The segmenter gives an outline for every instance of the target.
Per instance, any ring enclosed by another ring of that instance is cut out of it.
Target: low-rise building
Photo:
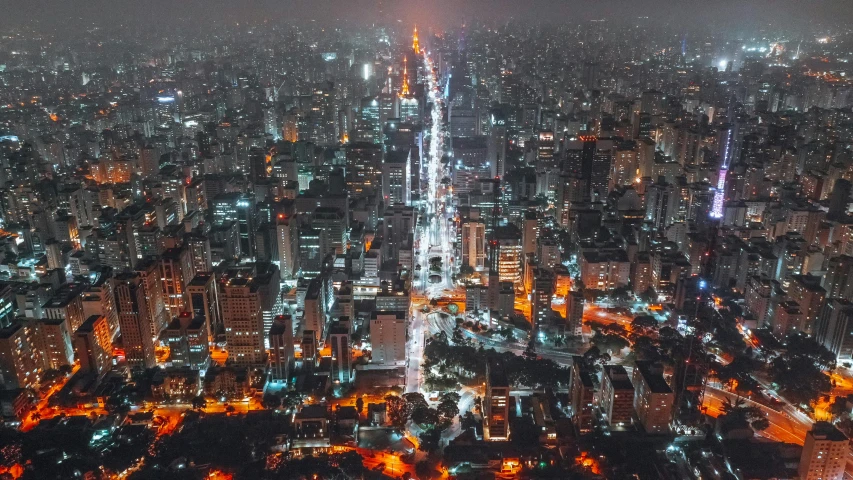
[[[204,393],[207,396],[217,398],[245,398],[250,392],[250,381],[247,369],[238,367],[212,367],[206,371],[203,387]]]
[[[158,371],[154,376],[151,383],[151,392],[153,397],[158,400],[172,400],[189,401],[194,397],[198,395],[201,390],[201,379],[198,370],[188,367],[178,367]]]

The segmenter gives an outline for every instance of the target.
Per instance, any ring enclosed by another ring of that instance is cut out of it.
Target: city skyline
[[[155,2],[10,3],[0,33],[0,478],[129,480],[549,478],[580,480],[721,479],[845,480],[853,476],[853,88],[853,35],[845,2],[736,1],[471,2]]]

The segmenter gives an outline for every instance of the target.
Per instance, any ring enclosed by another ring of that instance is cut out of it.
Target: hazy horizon
[[[652,22],[665,22],[687,31],[716,23],[732,28],[772,23],[789,29],[821,23],[838,25],[853,18],[853,7],[850,0],[822,0],[805,3],[792,0],[722,0],[711,2],[692,0],[613,0],[597,2],[582,2],[578,0],[530,0],[526,2],[507,0],[356,0],[343,2],[338,0],[184,0],[180,1],[148,0],[138,2],[95,0],[89,2],[52,0],[3,0],[0,7],[5,13],[0,23],[4,27],[36,21],[48,29],[59,26],[72,27],[95,24],[101,26],[133,24],[142,25],[188,23],[202,27],[209,24],[245,22],[318,22],[324,25],[366,25],[389,22],[421,25],[424,29],[453,27],[473,20],[499,23],[511,20],[532,21],[555,24],[605,18],[615,21],[645,16]]]

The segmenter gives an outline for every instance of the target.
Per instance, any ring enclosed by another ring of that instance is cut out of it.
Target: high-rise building
[[[309,280],[318,276],[321,272],[324,258],[321,252],[321,232],[306,225],[299,228],[298,233],[298,246],[299,252],[298,263],[302,278]]]
[[[278,244],[278,260],[281,278],[283,280],[290,280],[296,277],[299,269],[299,237],[297,234],[297,223],[295,218],[281,213],[277,215],[276,224],[276,232]]]
[[[53,319],[63,319],[68,323],[68,327],[69,332],[76,331],[85,320],[83,310],[82,295],[88,286],[83,283],[64,284],[49,301],[43,307],[46,318]]]
[[[803,480],[840,480],[844,479],[849,451],[849,439],[833,425],[827,422],[816,422],[806,436],[798,468],[799,478]]]
[[[345,384],[350,383],[352,372],[352,349],[350,343],[350,335],[348,325],[348,319],[337,322],[329,329],[328,341],[331,345],[331,363],[330,376],[333,383],[340,384]]]
[[[842,178],[836,180],[833,187],[830,200],[829,210],[827,214],[827,219],[832,220],[844,220],[848,215],[853,193],[853,184],[848,180]]]
[[[832,298],[827,300],[821,311],[815,326],[815,340],[836,355],[839,362],[853,360],[853,303],[845,299]]]
[[[791,275],[787,292],[790,299],[798,304],[803,316],[802,328],[798,330],[810,335],[814,335],[814,328],[826,299],[826,290],[820,286],[821,278],[809,275]]]
[[[207,323],[206,318],[202,315],[198,315],[191,312],[183,312],[169,324],[165,331],[166,342],[169,348],[169,361],[173,367],[188,367],[198,370],[206,369],[210,361],[210,356]]]
[[[346,146],[346,157],[347,163],[346,174],[347,188],[355,198],[373,193],[377,193],[381,185],[382,169],[382,148],[378,145],[354,142]]]
[[[582,336],[583,319],[583,315],[585,300],[583,292],[577,291],[569,291],[566,297],[566,329],[566,335],[577,337]]]
[[[585,433],[591,431],[593,425],[593,421],[595,401],[595,395],[598,386],[594,375],[579,358],[578,360],[573,362],[571,373],[570,396],[572,419],[572,424],[579,433]]]
[[[149,328],[149,332],[155,344],[160,334],[169,322],[169,317],[163,297],[164,293],[158,258],[154,257],[146,257],[136,262],[135,272],[139,277],[144,294],[147,300],[146,304]]]
[[[20,388],[33,388],[38,383],[43,371],[39,351],[35,348],[32,328],[20,322],[13,322],[12,324],[0,330],[0,388],[8,390]]]
[[[537,249],[537,242],[539,235],[539,222],[536,212],[528,210],[524,214],[524,218],[522,224],[522,255],[535,254]]]
[[[503,178],[506,169],[507,133],[506,118],[500,111],[493,111],[490,116],[490,121],[489,136],[487,148],[487,162],[489,166],[492,178]]]
[[[547,268],[553,268],[561,263],[561,255],[559,243],[555,238],[549,236],[547,237],[541,237],[538,239],[536,257],[538,264]]]
[[[104,269],[90,273],[90,278],[94,272],[95,279],[82,294],[83,315],[88,318],[92,315],[104,315],[107,319],[108,324],[112,338],[116,338],[119,333],[118,315],[115,306],[115,298],[113,288],[113,281],[111,269],[105,266]]]
[[[598,62],[588,61],[583,63],[582,78],[583,84],[586,90],[594,90],[598,88],[599,84],[599,80],[600,66]]]
[[[213,341],[216,334],[223,332],[218,293],[218,284],[215,280],[215,275],[211,272],[198,272],[187,286],[188,307],[194,316],[200,316],[204,317],[206,334],[209,341]]]
[[[469,220],[462,223],[460,230],[461,242],[461,265],[466,265],[476,270],[481,270],[485,268],[486,264],[485,237],[485,224],[480,221]]]
[[[386,205],[393,205],[397,204],[410,205],[412,192],[411,181],[411,156],[412,150],[408,149],[393,151],[387,151],[382,165],[382,191],[383,199]]]
[[[341,256],[345,253],[348,237],[348,222],[346,216],[340,209],[333,207],[319,207],[314,212],[311,222],[312,227],[320,232],[320,255],[323,257],[333,252],[336,256]]]
[[[383,224],[383,237],[384,259],[401,261],[401,251],[406,250],[411,250],[414,243],[415,212],[414,207],[406,206],[398,204],[386,209]]]
[[[532,296],[532,315],[531,320],[533,327],[535,333],[540,333],[548,329],[550,319],[553,314],[551,306],[555,288],[555,278],[553,272],[549,269],[539,267],[535,267],[533,273],[534,278]]]
[[[123,348],[128,365],[134,368],[150,368],[156,364],[153,337],[151,333],[152,314],[149,303],[154,300],[149,297],[143,277],[138,273],[121,274],[116,278],[115,293]]]
[[[853,299],[853,256],[842,255],[829,259],[826,274],[823,280],[823,286],[826,291],[826,298],[838,298]]]
[[[270,374],[273,381],[287,384],[289,380],[293,365],[294,357],[293,318],[289,315],[279,315],[274,320],[269,333],[270,355]]]
[[[510,435],[509,416],[509,401],[510,387],[503,366],[496,361],[488,361],[487,365],[486,386],[486,395],[483,402],[485,410],[483,430],[485,441],[507,441]]]
[[[212,250],[210,237],[197,231],[194,231],[184,236],[185,247],[190,251],[194,271],[210,271],[213,266]],[[197,217],[201,215],[194,215],[191,217]]]
[[[632,383],[635,389],[633,400],[634,409],[637,415],[638,420],[647,433],[669,433],[669,425],[672,419],[674,400],[674,392],[664,379],[661,368],[646,361],[637,361],[634,368]]]
[[[254,197],[237,192],[218,194],[213,200],[213,218],[215,224],[220,225],[229,222],[236,222],[238,227],[240,245],[239,254],[247,258],[253,258],[255,241],[254,237],[256,220],[255,215],[255,202]]]
[[[609,365],[604,367],[602,378],[601,393],[599,404],[599,408],[610,427],[622,427],[632,424],[634,387],[625,368],[620,365]]]
[[[372,312],[370,320],[370,340],[372,348],[371,364],[393,366],[400,366],[406,363],[407,319],[407,311],[386,311],[384,312]]]
[[[518,228],[511,224],[510,225],[495,227],[490,240],[495,248],[495,253],[497,257],[497,270],[500,282],[511,282],[514,284],[519,284],[521,280],[522,240],[522,233]]]
[[[73,364],[74,358],[73,334],[69,330],[68,322],[64,319],[50,319],[46,318],[38,320],[33,324],[32,338],[34,342],[33,347],[38,350],[40,359],[45,368],[57,370],[61,367]]]
[[[259,292],[259,285],[249,278],[237,277],[227,279],[221,284],[220,299],[222,310],[222,319],[225,331],[226,343],[230,358],[238,365],[252,365],[263,364],[265,357],[264,345],[265,335],[263,321],[263,314]]]
[[[101,315],[91,315],[75,332],[73,341],[75,356],[80,366],[80,372],[94,373],[100,377],[111,369],[112,349],[110,329],[106,317]]]
[[[581,278],[584,284],[588,288],[602,290],[609,290],[628,285],[630,278],[630,270],[631,264],[624,250],[584,250],[580,256]]]
[[[186,286],[195,276],[192,259],[189,249],[185,247],[170,248],[164,251],[159,261],[161,284],[163,291],[163,297],[167,318],[175,318],[186,309],[187,302],[186,291]]]
[[[329,290],[328,285],[329,284],[327,275],[311,279],[308,283],[305,294],[303,313],[300,329],[304,331],[311,331],[316,336],[315,340],[318,344],[325,337],[327,330],[329,298],[327,295]]]

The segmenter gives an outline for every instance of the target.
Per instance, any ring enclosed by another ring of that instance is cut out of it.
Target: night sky
[[[75,21],[117,24],[129,22],[140,24],[151,22],[168,24],[177,20],[203,25],[215,22],[256,22],[264,20],[307,22],[369,24],[378,20],[379,4],[386,13],[386,19],[437,28],[455,25],[471,20],[502,21],[513,19],[573,23],[577,21],[607,17],[626,20],[644,15],[655,21],[675,23],[687,30],[717,21],[729,26],[750,27],[757,23],[773,23],[787,28],[813,22],[842,22],[853,20],[853,0],[727,0],[709,1],[687,0],[616,0],[594,1],[562,0],[153,0],[130,1],[123,0],[0,0],[0,25],[28,18],[53,25],[74,25]]]

